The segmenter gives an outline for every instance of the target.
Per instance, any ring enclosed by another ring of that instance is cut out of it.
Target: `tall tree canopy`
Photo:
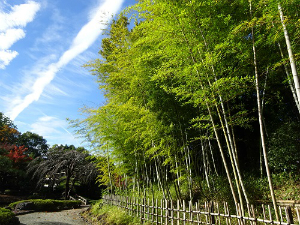
[[[86,119],[73,122],[96,146],[100,147],[100,154],[107,157],[109,167],[112,159],[119,170],[119,176],[130,177],[134,188],[152,189],[153,185],[158,185],[164,196],[171,198],[170,185],[174,184],[178,198],[182,197],[182,184],[187,185],[191,200],[196,189],[215,191],[213,177],[225,175],[235,204],[250,201],[244,183],[244,174],[258,175],[267,172],[270,164],[272,171],[299,171],[300,165],[294,161],[293,166],[283,166],[291,162],[288,158],[284,159],[278,155],[291,154],[295,148],[299,152],[298,139],[284,135],[284,131],[295,132],[299,129],[299,101],[296,94],[298,86],[297,80],[290,78],[299,64],[299,0],[278,2],[273,0],[261,1],[190,1],[142,0],[120,14],[117,19],[112,21],[101,46],[100,57],[86,65],[97,78],[100,88],[108,99],[105,105],[95,109],[83,109],[87,115]],[[262,153],[269,161],[263,170]],[[281,139],[280,143],[275,139],[279,135]]]
[[[43,155],[48,151],[49,147],[47,143],[47,140],[45,139],[41,136],[35,133],[33,133],[29,131],[26,132],[21,134],[18,140],[17,144],[20,146],[25,146],[27,149],[27,154],[32,155],[35,159],[35,157]]]

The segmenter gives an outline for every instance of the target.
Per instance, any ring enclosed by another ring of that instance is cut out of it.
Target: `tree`
[[[270,173],[268,160],[266,147],[265,136],[263,120],[263,114],[261,101],[260,92],[259,80],[258,73],[256,45],[256,42],[254,30],[254,26],[251,27],[251,28],[252,50],[253,48],[253,61],[255,77],[256,96],[257,100],[258,114],[260,130],[261,142],[266,171],[272,200],[275,213],[276,219],[279,220],[279,216],[278,212],[276,199],[275,197],[274,190],[272,182],[271,173]],[[252,4],[251,0],[249,0],[250,14],[252,20],[253,15],[252,12]]]
[[[35,133],[33,133],[29,131],[26,132],[21,134],[19,137],[17,142],[18,146],[25,146],[27,149],[26,153],[34,158],[38,156],[45,155],[49,148],[49,146],[47,143],[47,140],[45,139],[41,136]]]
[[[0,144],[3,144],[7,143],[11,144],[15,144],[20,134],[20,133],[17,129],[17,128],[12,121],[1,112],[0,113]]]
[[[89,161],[87,158],[89,155],[87,151],[82,148],[76,148],[72,145],[68,146],[58,145],[54,145],[44,156],[40,156],[34,159],[28,166],[28,173],[33,175],[31,176],[38,179],[37,185],[42,187],[45,183],[47,177],[50,182],[50,187],[55,187],[53,186],[58,185],[64,181],[65,182],[64,195],[65,199],[69,199],[70,193],[75,184],[75,182],[79,181],[86,182],[96,177],[97,173],[96,168],[93,162]]]
[[[18,189],[18,181],[22,179],[23,174],[22,173],[22,166],[24,166],[23,159],[26,161],[27,156],[24,153],[25,149],[22,147],[18,148],[15,144],[20,134],[13,122],[1,112],[0,113],[0,171],[0,189]]]
[[[28,149],[23,146],[17,147],[18,146],[13,146],[13,147],[9,152],[7,155],[7,157],[11,159],[15,164],[18,164],[26,162],[31,160],[33,159],[26,154],[25,153],[27,150]]]
[[[104,91],[107,101],[105,105],[95,109],[84,109],[87,118],[75,123],[81,133],[91,140],[103,158],[101,167],[107,166],[105,180],[109,179],[112,186],[111,164],[113,163],[119,176],[126,177],[132,181],[133,190],[152,189],[155,184],[166,198],[170,198],[170,186],[174,183],[177,197],[181,198],[182,183],[187,183],[189,199],[193,199],[193,190],[205,183],[210,191],[215,189],[211,176],[215,175],[226,176],[237,211],[239,202],[243,212],[243,202],[250,203],[243,179],[243,175],[250,173],[258,174],[262,147],[267,171],[268,170],[267,145],[271,146],[273,166],[279,158],[274,156],[276,149],[285,149],[274,140],[275,134],[283,124],[294,120],[299,122],[299,114],[291,101],[292,97],[286,79],[288,72],[286,52],[279,50],[277,43],[281,44],[285,41],[277,6],[278,2],[274,0],[260,1],[253,1],[253,10],[249,10],[249,1],[194,1],[141,0],[137,4],[123,12],[111,23],[102,42],[102,48],[99,52],[100,58],[86,65],[97,78],[100,89]],[[284,21],[288,27],[294,56],[297,61],[299,48],[296,42],[299,38],[297,1],[285,1],[282,5],[287,15],[294,20],[291,24],[288,19]],[[129,31],[126,15],[130,15],[135,21],[133,28]],[[292,152],[289,147],[285,152]]]

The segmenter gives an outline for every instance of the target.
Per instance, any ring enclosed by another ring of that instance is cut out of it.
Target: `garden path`
[[[18,217],[20,221],[20,225],[89,225],[89,223],[84,220],[81,216],[80,213],[86,210],[88,208],[84,207],[83,207],[78,209],[65,210],[58,212],[37,212],[16,216]]]

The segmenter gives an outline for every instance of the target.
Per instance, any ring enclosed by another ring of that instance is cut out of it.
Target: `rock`
[[[33,202],[20,202],[22,203],[18,203],[15,208],[15,210],[33,210],[35,206]]]

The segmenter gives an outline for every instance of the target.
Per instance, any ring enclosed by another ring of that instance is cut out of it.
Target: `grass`
[[[115,206],[106,205],[102,204],[102,200],[100,200],[93,204],[91,208],[83,214],[84,217],[88,219],[93,223],[97,224],[101,224],[128,225],[137,225],[141,224],[140,220],[137,218],[129,215],[125,212],[126,211]]]
[[[1,208],[0,209],[0,223],[1,225],[18,224],[18,220],[15,216],[14,213],[12,213],[9,209]]]

